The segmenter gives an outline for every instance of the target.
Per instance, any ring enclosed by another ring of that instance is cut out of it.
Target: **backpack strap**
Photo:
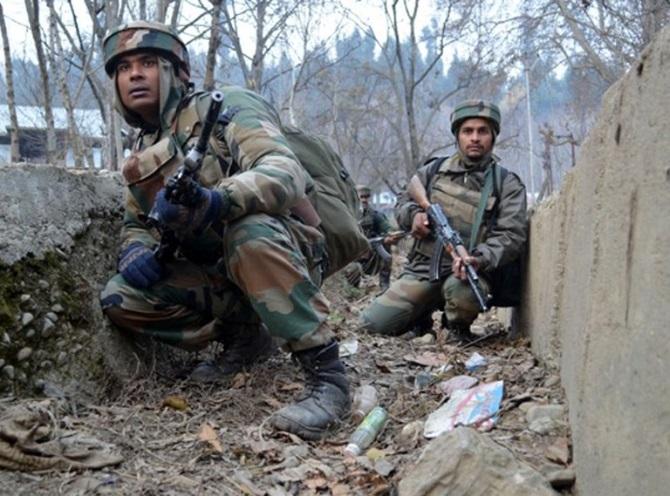
[[[486,171],[484,185],[481,191],[479,204],[476,212],[475,219],[471,227],[470,239],[469,244],[468,251],[472,251],[474,249],[477,238],[477,234],[479,231],[483,218],[486,205],[491,194],[494,188],[494,177],[496,174],[496,169],[498,168],[495,164]]]

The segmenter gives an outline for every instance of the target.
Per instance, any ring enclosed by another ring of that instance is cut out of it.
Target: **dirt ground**
[[[453,366],[441,379],[464,373],[464,361],[476,350],[488,359],[488,365],[470,374],[483,382],[504,380],[504,397],[498,422],[488,435],[535,468],[547,470],[551,463],[544,454],[550,445],[570,442],[567,425],[542,436],[529,430],[522,403],[565,403],[557,373],[536,362],[525,339],[492,338],[466,349],[445,343],[444,331],[438,329],[439,313],[435,314],[437,340],[429,344],[404,337],[388,338],[366,335],[356,332],[357,314],[379,290],[375,278],[365,278],[360,289],[349,288],[336,276],[325,287],[334,308],[330,317],[342,343],[358,343],[356,352],[345,357],[353,389],[367,382],[376,387],[380,402],[389,412],[389,421],[365,457],[349,458],[342,451],[356,426],[349,420],[323,442],[305,442],[290,434],[273,432],[267,421],[272,412],[292,401],[302,384],[298,367],[282,351],[248,371],[218,384],[198,385],[157,372],[131,381],[121,391],[95,404],[82,404],[69,398],[52,398],[43,404],[57,432],[76,431],[109,446],[124,459],[120,464],[96,470],[30,472],[0,471],[0,494],[156,494],[179,495],[205,494],[294,495],[371,495],[394,494],[396,485],[429,441],[420,434],[400,436],[404,426],[423,419],[447,400],[436,383],[419,387],[416,382],[417,373],[437,370],[439,364]],[[501,328],[493,312],[476,322],[479,332],[491,332]],[[0,402],[0,414],[28,399],[3,398]],[[186,355],[176,367],[191,366],[204,356]]]

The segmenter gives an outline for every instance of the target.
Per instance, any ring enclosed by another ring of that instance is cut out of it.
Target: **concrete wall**
[[[625,77],[606,92],[601,113],[582,149],[577,165],[565,182],[559,196],[542,205],[532,217],[528,284],[522,326],[529,332],[536,354],[559,365],[569,403],[578,494],[585,495],[670,495],[670,29],[664,30]]]

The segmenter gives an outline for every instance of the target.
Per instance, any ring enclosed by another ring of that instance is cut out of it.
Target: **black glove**
[[[224,200],[224,195],[216,191],[208,189],[194,183],[194,189],[193,204],[188,206],[171,203],[168,199],[164,188],[158,192],[153,210],[161,224],[176,232],[200,234],[214,222],[220,219],[224,205],[228,206],[229,202]]]
[[[145,289],[150,287],[159,281],[163,275],[163,269],[156,259],[152,250],[138,241],[131,244],[120,254],[118,264],[118,271],[129,284],[134,287],[140,289]]]

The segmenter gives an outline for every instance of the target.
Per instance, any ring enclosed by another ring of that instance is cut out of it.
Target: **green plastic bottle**
[[[371,410],[351,436],[349,444],[345,447],[345,453],[355,456],[360,455],[365,449],[371,445],[374,440],[381,431],[388,417],[386,410],[382,406],[377,406]]]

